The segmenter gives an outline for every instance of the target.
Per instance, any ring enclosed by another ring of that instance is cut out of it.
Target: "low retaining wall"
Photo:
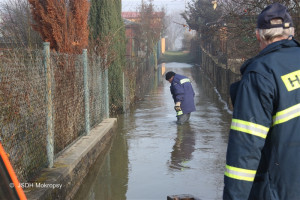
[[[79,188],[84,178],[87,174],[91,166],[96,160],[99,155],[109,144],[114,134],[117,120],[116,118],[110,118],[104,120],[87,135],[82,137],[62,153],[59,157],[55,159],[53,168],[44,169],[39,177],[35,180],[29,183],[22,183],[27,198],[31,200],[35,200],[72,199]]]

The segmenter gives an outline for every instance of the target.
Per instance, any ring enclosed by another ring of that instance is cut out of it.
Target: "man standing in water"
[[[170,82],[171,84],[170,89],[175,105],[174,109],[176,110],[177,116],[177,124],[182,124],[188,121],[192,112],[196,110],[195,108],[194,99],[195,94],[189,78],[185,77],[185,76],[174,73],[173,71],[168,71],[165,76],[166,80]]]
[[[231,96],[234,108],[229,138],[226,161],[226,167],[224,179],[225,184],[223,198],[225,200],[277,200],[281,199],[292,200],[300,199],[300,94],[300,44],[293,39],[294,29],[292,19],[288,12],[286,7],[278,3],[274,3],[263,10],[258,17],[256,35],[260,45],[260,53],[255,57],[245,62],[241,69],[242,77],[241,81],[231,86]]]

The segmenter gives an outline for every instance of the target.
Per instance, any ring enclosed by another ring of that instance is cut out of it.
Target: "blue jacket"
[[[300,200],[300,194],[300,81],[300,44],[294,40],[282,40],[269,45],[264,49],[255,57],[247,61],[241,68],[242,80],[232,86],[231,97],[234,104],[234,109],[229,138],[226,161],[226,166],[224,180],[225,184],[223,198],[225,200]]]
[[[195,108],[194,99],[195,94],[189,78],[188,78],[185,76],[177,74],[175,74],[174,78],[171,84],[170,89],[174,102],[174,103],[179,102],[181,102],[181,108],[184,114],[190,113],[196,110]]]

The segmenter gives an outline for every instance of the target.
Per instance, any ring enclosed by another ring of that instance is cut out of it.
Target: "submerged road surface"
[[[185,194],[190,194],[203,200],[217,200],[222,199],[225,158],[231,115],[224,107],[213,87],[200,71],[188,64],[178,63],[166,63],[166,71],[172,70],[177,73],[190,77],[196,94],[195,101],[197,111],[192,113],[189,124],[177,125],[173,102],[169,88],[170,84],[166,81],[155,89],[127,113],[118,117],[118,131],[105,155],[100,157],[92,168],[77,194],[75,199],[118,200],[166,200],[168,195]]]

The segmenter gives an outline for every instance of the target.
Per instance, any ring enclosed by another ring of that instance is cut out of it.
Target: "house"
[[[138,55],[134,54],[138,56],[143,56],[144,54],[145,48],[143,43],[142,45],[142,41],[138,41],[136,35],[139,31],[140,34],[142,32],[138,29],[141,28],[140,21],[141,23],[141,16],[140,12],[122,12],[122,17],[123,17],[126,28],[126,36],[129,40],[130,44],[127,45],[128,51],[130,51],[129,49],[133,50],[133,49],[132,45],[137,42],[140,44],[138,44],[140,48],[139,50],[138,48]],[[153,30],[157,29],[161,27],[161,22],[165,14],[162,12],[154,12],[152,15],[152,21],[151,25]],[[165,38],[160,38],[160,41],[158,41],[158,54],[164,53],[165,51]],[[130,53],[126,55],[128,55],[131,53],[127,52],[128,53]]]
[[[142,56],[143,55],[139,55],[141,51],[140,50],[140,46],[141,46],[140,42],[137,37],[138,33],[139,33],[140,25],[137,23],[123,18],[123,20],[125,27],[125,33],[127,41],[126,46],[126,57],[130,58],[138,56]]]

